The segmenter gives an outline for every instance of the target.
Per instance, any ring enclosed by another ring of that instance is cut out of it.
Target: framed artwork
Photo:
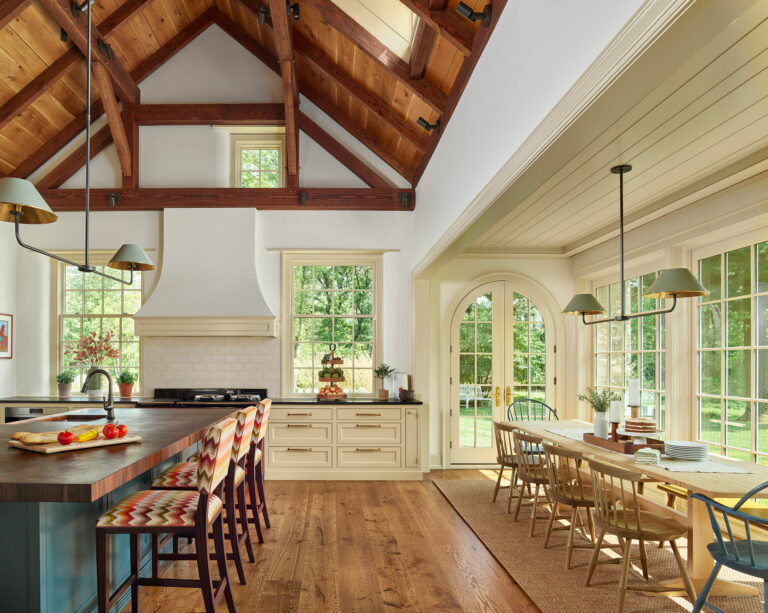
[[[0,359],[8,359],[12,358],[13,344],[13,315],[0,313]]]

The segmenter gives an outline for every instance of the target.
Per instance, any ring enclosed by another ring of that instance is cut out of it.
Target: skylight
[[[392,51],[407,62],[410,56],[412,39],[418,22],[416,15],[402,4],[399,0],[331,0],[339,7]]]

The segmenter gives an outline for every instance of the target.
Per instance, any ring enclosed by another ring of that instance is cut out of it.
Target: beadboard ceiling
[[[633,170],[625,176],[625,215],[628,226],[642,224],[688,194],[768,158],[768,2],[697,3],[580,118],[561,135],[554,146],[500,196],[471,229],[464,241],[465,253],[549,252],[569,254],[616,234],[618,223],[618,177],[608,170],[619,162],[633,165]]]

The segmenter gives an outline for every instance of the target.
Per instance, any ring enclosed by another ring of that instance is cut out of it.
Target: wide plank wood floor
[[[351,611],[370,612],[394,610],[419,611],[497,611],[526,613],[540,611],[501,567],[434,486],[430,478],[489,478],[491,471],[455,470],[433,472],[422,482],[268,481],[266,485],[272,528],[265,531],[265,544],[255,546],[256,564],[246,563],[247,585],[240,586],[231,563],[229,570],[238,611]],[[140,610],[173,613],[205,610],[198,589],[141,587]],[[194,562],[163,562],[161,569],[164,576],[196,577]],[[218,611],[227,611],[223,600]]]

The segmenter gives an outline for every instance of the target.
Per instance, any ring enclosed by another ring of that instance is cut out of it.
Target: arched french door
[[[471,464],[494,463],[496,459],[491,421],[495,418],[506,418],[506,409],[515,398],[530,397],[546,401],[554,398],[554,330],[548,330],[542,312],[534,302],[518,290],[514,281],[502,280],[485,283],[476,287],[460,301],[452,319],[450,352],[451,370],[450,460],[452,464]]]

